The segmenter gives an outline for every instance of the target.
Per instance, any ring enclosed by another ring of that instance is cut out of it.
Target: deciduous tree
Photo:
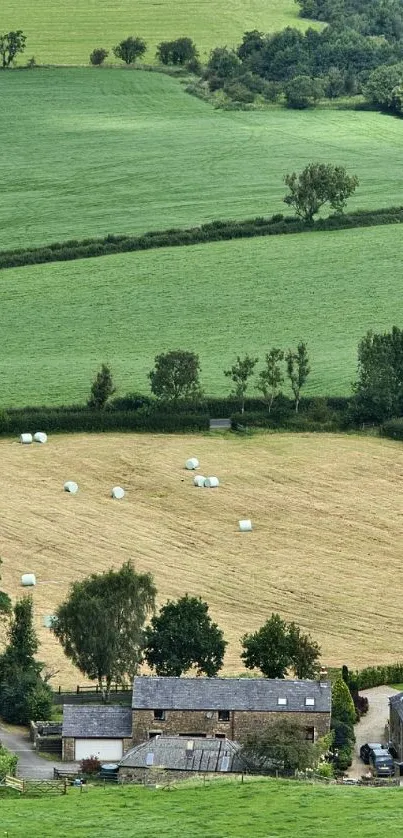
[[[149,374],[152,392],[159,400],[176,402],[182,399],[196,400],[202,396],[199,380],[200,369],[199,356],[195,353],[183,350],[173,350],[167,353],[163,353],[155,357],[155,367]]]
[[[312,678],[317,671],[320,649],[317,643],[307,634],[302,633],[300,627],[293,622],[288,624],[274,613],[259,630],[252,634],[247,634],[240,640],[244,650],[241,657],[248,669],[260,669],[264,676],[270,678],[284,678],[288,670],[292,670],[297,678]]]
[[[287,368],[287,373],[291,386],[295,401],[295,411],[297,414],[299,407],[301,390],[305,384],[310,372],[308,353],[305,342],[299,342],[296,353],[289,349],[285,357]]]
[[[136,59],[142,57],[146,51],[147,47],[146,43],[142,38],[129,36],[127,39],[121,41],[118,45],[113,48],[113,52],[115,56],[123,61],[128,65],[135,63]]]
[[[274,401],[284,380],[280,365],[284,358],[284,352],[278,348],[273,348],[265,355],[265,368],[259,374],[257,387],[262,393],[268,407],[268,412],[270,413]]]
[[[102,364],[101,369],[97,374],[95,379],[91,387],[91,394],[88,403],[88,407],[98,410],[102,409],[105,407],[108,400],[113,394],[115,392],[115,388],[113,384],[112,374],[108,365]]]
[[[287,774],[300,770],[317,767],[320,756],[329,749],[330,737],[325,737],[315,743],[307,740],[305,728],[296,721],[285,717],[274,721],[256,733],[249,735],[241,750],[241,756],[250,770],[262,773],[272,773],[276,770],[280,770]]]
[[[145,633],[145,658],[150,667],[155,670],[157,675],[180,676],[195,667],[197,675],[215,676],[221,668],[227,643],[223,638],[223,633],[217,624],[213,622],[208,612],[208,605],[199,598],[186,595],[176,601],[168,601],[161,609],[159,614],[153,618]]]
[[[232,393],[239,399],[241,408],[241,413],[244,413],[245,396],[248,386],[249,378],[253,375],[255,366],[258,362],[258,358],[253,358],[246,354],[242,359],[238,354],[236,362],[230,369],[224,371],[225,376],[230,377],[234,384],[234,387]]]
[[[403,331],[394,325],[390,333],[374,333],[369,331],[359,343],[358,352],[358,379],[355,385],[356,403],[361,419],[376,421],[382,421],[387,418],[401,415],[403,408]]]
[[[9,67],[14,61],[17,55],[25,50],[26,38],[21,29],[3,34],[0,34],[0,54],[3,69]]]
[[[109,53],[107,49],[101,48],[95,48],[90,55],[90,63],[94,66],[98,66],[102,65]]]
[[[158,45],[156,54],[159,61],[165,65],[170,65],[169,64],[182,66],[198,58],[198,54],[196,46],[190,37],[182,37],[175,40],[162,42]]]
[[[298,216],[308,223],[312,222],[314,217],[327,202],[335,212],[342,213],[348,198],[353,194],[359,183],[358,179],[355,175],[349,176],[344,167],[318,163],[311,163],[298,175],[294,172],[285,176],[285,182],[291,193],[285,196],[284,202],[293,208]]]
[[[286,84],[284,90],[287,107],[300,110],[314,107],[323,94],[323,89],[321,84],[318,80],[306,75],[297,75]]]
[[[113,681],[120,683],[127,677],[132,678],[137,671],[142,657],[144,623],[154,609],[156,590],[151,574],[137,574],[131,563],[127,562],[118,571],[112,570],[102,574],[94,574],[73,584],[68,597],[56,610],[52,630],[60,642],[65,653],[84,675],[98,682],[104,701],[109,700],[110,686]]]

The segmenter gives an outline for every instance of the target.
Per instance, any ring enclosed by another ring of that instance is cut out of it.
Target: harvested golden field
[[[0,504],[2,526],[3,588],[15,597],[24,593],[19,581],[23,572],[35,572],[38,582],[33,592],[42,659],[59,670],[52,683],[66,687],[85,682],[82,676],[67,662],[43,620],[66,594],[71,581],[133,559],[138,570],[153,572],[161,601],[189,592],[204,597],[229,641],[225,671],[240,672],[239,639],[244,632],[259,627],[273,610],[279,612],[288,620],[294,619],[321,643],[324,663],[356,666],[402,659],[403,639],[401,604],[403,593],[402,526],[403,505],[400,494],[403,475],[403,450],[399,443],[368,437],[328,435],[261,434],[248,438],[217,435],[83,435],[52,437],[47,445],[21,446],[16,440],[0,442],[3,488]],[[194,488],[192,473],[184,471],[184,461],[191,456],[199,457],[202,474],[219,476],[222,485],[216,490]],[[126,489],[126,497],[118,503],[109,497],[111,486],[118,484]],[[243,534],[238,532],[238,518],[252,518],[255,531]],[[80,490],[76,497],[63,492],[63,483],[70,478],[78,482]]]

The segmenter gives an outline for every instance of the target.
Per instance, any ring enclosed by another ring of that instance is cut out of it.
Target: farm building
[[[157,736],[148,741],[136,746],[127,753],[119,763],[119,776],[124,779],[135,780],[143,779],[150,769],[163,768],[164,773],[168,772],[177,779],[192,772],[214,773],[221,772],[242,772],[243,764],[239,755],[240,745],[227,739],[196,737],[192,739],[180,736]]]
[[[313,741],[329,732],[331,708],[331,687],[329,681],[267,679],[259,678],[189,678],[146,676],[134,677],[132,702],[133,716],[133,742],[137,744],[159,735],[182,735],[190,739],[202,737],[219,737],[242,742],[248,734],[261,730],[262,726],[278,718],[284,713],[306,728],[307,738]]]
[[[109,706],[101,705],[63,705],[62,747],[62,757],[65,762],[79,761],[94,755],[101,761],[112,761],[117,762],[122,758],[123,754],[132,744],[132,715],[130,707]]]

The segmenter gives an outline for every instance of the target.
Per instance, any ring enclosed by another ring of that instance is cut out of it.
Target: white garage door
[[[96,756],[100,761],[115,762],[121,759],[123,754],[123,741],[120,739],[75,739],[75,756],[76,762],[91,756]]]

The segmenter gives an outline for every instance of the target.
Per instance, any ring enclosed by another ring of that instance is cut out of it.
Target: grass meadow
[[[301,338],[308,343],[312,370],[305,393],[347,395],[356,375],[357,342],[368,329],[384,330],[399,322],[398,306],[403,243],[399,224],[370,228],[251,239],[156,250],[6,270],[1,273],[0,327],[3,340],[1,383],[2,405],[59,404],[84,401],[88,396],[90,384],[102,361],[110,362],[119,395],[131,391],[149,392],[148,374],[157,353],[178,347],[196,351],[200,354],[202,386],[209,395],[230,393],[230,383],[223,373],[239,353],[254,353],[262,359],[270,346],[294,347]]]
[[[387,834],[389,838],[401,838],[400,790],[356,788],[337,786],[323,788],[283,781],[250,779],[243,784],[228,779],[214,781],[206,785],[180,785],[169,790],[135,787],[97,789],[89,786],[84,793],[72,788],[65,797],[45,799],[1,799],[1,825],[5,835],[15,838],[54,838],[87,838],[92,835],[98,838],[175,838],[184,833],[196,838],[289,838],[292,834],[302,838],[339,838],[343,835],[352,838],[377,838],[381,834]]]
[[[206,59],[211,49],[216,46],[239,44],[244,32],[256,28],[265,32],[276,31],[290,25],[304,30],[310,24],[298,17],[299,8],[294,0],[249,0],[246,4],[240,0],[227,0],[218,6],[213,0],[164,0],[150,3],[145,0],[139,0],[135,3],[130,0],[71,0],[67,3],[60,0],[37,0],[33,3],[28,3],[23,0],[1,0],[2,31],[10,29],[22,29],[27,36],[27,49],[22,61],[34,54],[37,63],[76,64],[87,64],[92,50],[96,47],[104,47],[110,49],[123,38],[131,35],[142,36],[149,46],[146,61],[153,61],[157,43],[182,36],[191,37],[197,45],[202,59]],[[112,54],[108,60],[115,60]]]
[[[178,81],[162,74],[120,70],[71,68],[0,72],[0,99],[7,118],[0,123],[0,144],[7,150],[2,165],[2,199],[0,209],[0,248],[43,244],[61,240],[193,225],[219,218],[243,218],[288,210],[282,200],[287,191],[282,179],[288,171],[299,170],[312,160],[341,164],[360,177],[360,186],[349,207],[369,208],[401,204],[403,121],[376,113],[327,108],[304,112],[289,111],[278,106],[263,112],[223,112],[189,95]]]
[[[21,595],[20,575],[32,571],[38,582],[32,591],[36,626],[40,641],[40,659],[57,672],[51,683],[72,689],[86,681],[63,654],[60,645],[42,622],[66,596],[70,583],[94,572],[101,572],[133,558],[137,570],[154,574],[159,604],[187,593],[203,597],[228,640],[224,673],[241,673],[240,636],[261,626],[272,612],[278,612],[288,621],[294,620],[320,643],[324,665],[358,667],[401,660],[403,639],[401,612],[403,573],[401,558],[401,523],[403,508],[401,497],[402,448],[394,441],[352,435],[260,434],[249,437],[217,435],[80,434],[51,436],[46,446],[21,446],[17,440],[2,440],[0,446],[4,490],[0,496],[0,518],[2,522],[2,586],[14,598]],[[193,487],[193,475],[183,469],[188,456],[198,456],[203,474],[218,474],[222,485],[214,492]],[[110,500],[110,490],[113,485],[123,485],[127,494],[120,503]],[[80,491],[75,497],[62,491],[65,480],[76,480]],[[243,535],[238,530],[238,520],[250,517],[254,531]],[[394,597],[384,594],[393,588]]]

